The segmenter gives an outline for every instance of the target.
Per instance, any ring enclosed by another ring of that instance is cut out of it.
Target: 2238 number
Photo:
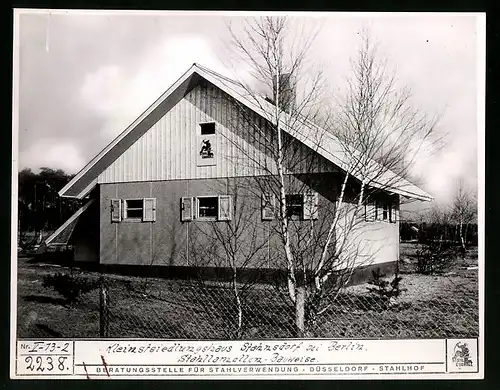
[[[26,356],[24,360],[26,364],[26,369],[32,372],[42,372],[46,371],[51,372],[53,371],[58,372],[62,372],[66,371],[70,369],[66,362],[68,358],[67,356]]]

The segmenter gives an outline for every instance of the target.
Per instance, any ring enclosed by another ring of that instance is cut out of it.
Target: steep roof
[[[98,175],[103,171],[147,131],[155,123],[203,79],[211,83],[226,93],[238,102],[252,110],[264,118],[269,119],[275,109],[274,105],[263,98],[250,93],[238,83],[209,69],[194,63],[176,82],[118,136],[110,143],[79,172],[64,188],[60,190],[59,195],[65,197],[83,198],[96,186]],[[346,149],[335,135],[305,119],[292,121],[294,125],[290,127],[291,119],[286,113],[282,113],[283,117],[281,124],[282,130],[289,134],[345,171],[350,172],[361,181],[360,172],[351,172],[349,161],[361,158],[361,154],[355,151]],[[383,168],[374,161],[370,159],[370,170],[378,173],[367,178],[372,187],[384,189],[408,197],[421,200],[432,200],[431,196],[413,184],[389,170]]]

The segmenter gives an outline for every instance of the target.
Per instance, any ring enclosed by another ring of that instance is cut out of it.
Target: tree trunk
[[[297,332],[297,337],[304,337],[305,327],[305,286],[301,285],[296,287],[295,296],[295,314],[296,316],[295,321]]]
[[[233,271],[233,277],[232,282],[235,298],[237,309],[237,338],[241,338],[242,334],[242,317],[243,315],[242,310],[242,306],[239,294],[239,292],[237,284],[237,270],[234,266]]]
[[[286,213],[286,196],[283,161],[283,146],[282,135],[280,125],[280,112],[279,87],[280,89],[279,79],[280,75],[279,70],[279,66],[277,66],[276,79],[276,87],[275,94],[276,98],[275,107],[275,120],[277,135],[277,171],[280,183],[279,193],[280,195],[280,218],[281,238],[282,236],[287,262],[288,274],[287,278],[288,284],[288,291],[290,299],[294,302],[296,301],[296,288],[294,259],[290,245],[290,239],[287,216]]]
[[[339,197],[337,200],[334,217],[334,219],[329,229],[327,236],[326,241],[323,248],[320,261],[316,269],[315,284],[318,291],[321,289],[321,280],[319,275],[324,265],[330,244],[334,234],[337,223],[338,223],[340,211],[340,207],[343,201],[344,196],[347,183],[350,173],[346,172],[343,183],[342,182],[341,191]]]
[[[463,224],[461,220],[459,224],[459,229],[461,244],[463,250],[465,253],[466,247],[463,232]]]

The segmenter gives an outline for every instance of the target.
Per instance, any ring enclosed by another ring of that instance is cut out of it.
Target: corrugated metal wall
[[[99,175],[98,183],[114,183],[119,182],[214,178],[263,175],[274,171],[273,160],[266,151],[266,141],[253,127],[258,123],[265,125],[258,118],[235,106],[224,92],[209,84],[202,84],[192,90],[133,145]],[[197,156],[199,149],[200,123],[216,121],[216,166],[197,166]],[[330,172],[336,170],[329,162],[301,144],[294,146],[302,163],[293,167],[293,172]]]

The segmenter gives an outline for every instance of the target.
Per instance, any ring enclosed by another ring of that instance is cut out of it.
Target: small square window
[[[286,195],[286,207],[287,217],[293,219],[299,219],[302,217],[303,213],[303,198],[302,194],[289,194],[291,195]]]
[[[218,197],[198,197],[198,218],[203,219],[215,220],[218,216]]]
[[[213,122],[209,123],[201,123],[200,125],[201,131],[201,135],[211,135],[215,134],[215,123]]]

